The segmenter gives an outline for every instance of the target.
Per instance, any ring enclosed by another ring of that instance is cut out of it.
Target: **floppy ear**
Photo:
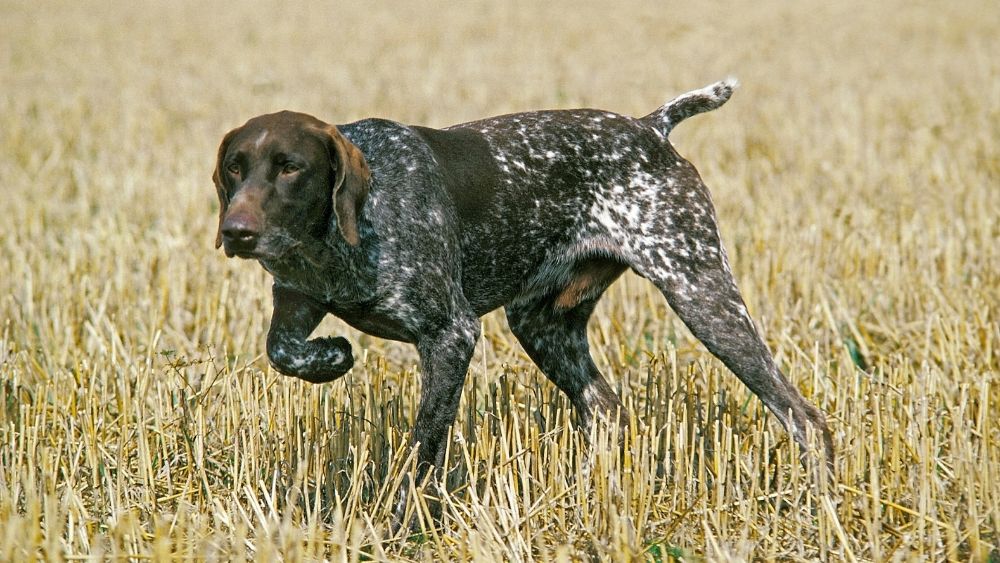
[[[371,172],[361,151],[341,134],[335,126],[328,125],[323,128],[323,132],[327,136],[334,176],[332,194],[333,208],[341,235],[351,246],[357,246],[360,242],[358,219],[363,203],[369,192]]]
[[[229,144],[239,129],[239,127],[228,132],[224,137],[218,150],[216,166],[212,177],[215,184],[219,201],[219,220],[214,248],[218,249],[222,243],[222,236],[221,229],[223,220],[229,204],[229,199],[221,168],[223,164],[223,160],[227,152]]]

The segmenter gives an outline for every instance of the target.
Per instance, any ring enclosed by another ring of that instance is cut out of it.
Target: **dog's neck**
[[[374,297],[376,289],[376,241],[363,233],[359,246],[353,246],[346,242],[337,229],[333,229],[322,239],[308,237],[304,240],[297,240],[294,246],[279,258],[259,259],[260,264],[273,275],[276,284],[305,294],[324,304],[349,304],[366,302]]]

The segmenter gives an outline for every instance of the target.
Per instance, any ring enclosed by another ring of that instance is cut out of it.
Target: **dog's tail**
[[[643,121],[667,137],[674,127],[684,120],[694,115],[713,110],[723,105],[730,97],[739,84],[737,79],[731,77],[700,89],[691,91],[676,97],[658,109],[642,118]]]

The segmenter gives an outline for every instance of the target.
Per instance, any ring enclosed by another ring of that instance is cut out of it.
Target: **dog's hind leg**
[[[827,463],[832,467],[834,457],[832,440],[823,412],[808,402],[780,371],[754,325],[736,285],[718,231],[711,201],[701,181],[695,176],[696,181],[686,183],[689,189],[682,195],[686,200],[683,206],[667,206],[665,216],[652,218],[646,235],[631,238],[627,243],[630,264],[638,274],[652,281],[664,295],[672,308],[695,336],[739,378],[774,414],[791,434],[804,452],[808,451],[807,429],[811,427],[821,441]]]
[[[506,306],[505,311],[511,330],[532,360],[549,380],[567,395],[573,405],[578,425],[588,431],[596,415],[617,416],[623,426],[628,420],[620,401],[594,363],[590,353],[586,330],[588,321],[601,294],[626,267],[610,260],[589,262],[589,269],[580,274],[563,290],[546,296],[517,301]]]

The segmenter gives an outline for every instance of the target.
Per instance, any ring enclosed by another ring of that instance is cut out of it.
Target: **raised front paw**
[[[307,342],[307,345],[313,346],[317,348],[317,353],[321,356],[320,362],[327,365],[327,373],[333,374],[327,379],[323,380],[323,382],[332,380],[341,376],[351,369],[354,363],[354,359],[351,346],[349,342],[345,337],[322,337]]]
[[[296,377],[314,383],[325,383],[339,378],[352,368],[354,360],[350,343],[344,337],[323,337],[301,342],[294,342],[283,339],[268,339],[268,357],[272,366],[282,374]]]

